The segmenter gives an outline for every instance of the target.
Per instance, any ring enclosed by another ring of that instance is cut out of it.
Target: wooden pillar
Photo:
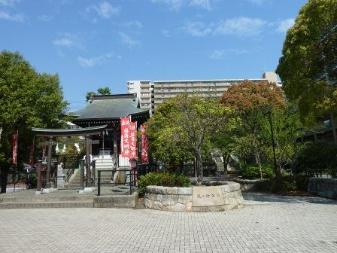
[[[88,136],[85,137],[86,149],[86,158],[85,162],[86,172],[86,186],[87,186],[91,183],[91,179],[90,162],[90,143],[89,145],[90,140]]]
[[[46,188],[50,188],[51,187],[50,180],[51,163],[52,146],[52,137],[49,137],[48,146],[47,164],[46,181]]]
[[[118,155],[118,143],[117,134],[118,134],[116,129],[114,127],[113,130],[113,152],[117,157]]]
[[[116,160],[116,167],[120,166],[119,165],[119,161],[118,146],[118,131],[115,126],[113,129],[113,153]]]
[[[81,159],[80,162],[80,189],[83,190],[84,188],[84,160]]]
[[[41,191],[42,185],[41,170],[41,165],[39,165],[36,170],[37,176],[37,191]]]

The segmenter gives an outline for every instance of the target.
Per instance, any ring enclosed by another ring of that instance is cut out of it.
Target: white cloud
[[[249,36],[256,36],[256,35],[260,34],[263,28],[267,23],[266,21],[257,18],[239,17],[237,18],[227,19],[222,21],[217,24],[214,30],[214,34],[227,35],[234,35],[246,37]]]
[[[209,10],[211,10],[211,0],[191,0],[190,3],[191,6],[194,6],[203,8]]]
[[[177,11],[178,10],[182,7],[184,0],[151,0],[151,2],[156,3],[160,3],[168,5],[170,9]]]
[[[282,20],[278,25],[276,30],[279,32],[284,33],[286,33],[288,30],[289,29],[294,25],[295,21],[293,18],[289,18],[289,19]]]
[[[104,63],[113,57],[113,54],[109,53],[107,54],[95,57],[87,58],[80,56],[78,57],[78,61],[80,65],[81,66],[86,68],[91,67],[92,67],[103,64]]]
[[[83,47],[81,42],[77,35],[72,34],[68,33],[66,33],[52,41],[55,46],[67,48],[75,48],[82,49]]]
[[[140,42],[134,39],[125,33],[121,32],[119,34],[122,42],[127,45],[127,46],[131,48],[132,47],[139,46],[140,44]]]
[[[170,31],[166,29],[162,29],[161,32],[163,36],[168,38],[171,37],[171,32]]]
[[[74,46],[74,42],[70,39],[65,37],[64,38],[60,38],[53,41],[53,44],[57,46],[68,47],[72,47]]]
[[[10,14],[9,12],[3,11],[0,10],[0,19],[1,19],[9,21],[20,22],[24,22],[24,16],[20,14]]]
[[[189,6],[201,8],[208,10],[211,10],[211,2],[215,0],[151,0],[152,3],[156,3],[165,4],[172,10],[177,11],[181,9],[181,8],[185,6],[187,7]]]
[[[246,1],[253,3],[251,4],[262,5],[270,2],[273,0],[248,0]]]
[[[209,56],[210,59],[216,60],[220,60],[225,58],[225,56],[232,55],[240,55],[247,54],[248,52],[247,50],[241,49],[223,49],[219,50],[214,50]]]
[[[38,20],[45,22],[48,22],[52,20],[53,18],[53,16],[45,15],[40,15],[39,17],[38,15]]]
[[[107,19],[111,18],[113,16],[118,15],[120,11],[120,7],[116,7],[111,5],[109,2],[105,1],[104,1],[99,4],[95,5],[90,5],[92,6],[87,7],[86,11],[89,12],[95,12],[98,16],[102,18]]]
[[[211,33],[212,31],[211,25],[206,25],[205,23],[198,21],[192,21],[185,23],[185,25],[183,26],[183,30],[192,36],[201,37],[205,36]]]
[[[0,0],[0,5],[7,6],[14,6],[15,4],[20,2],[22,0]]]
[[[133,28],[142,29],[144,27],[142,22],[138,20],[134,20],[132,21],[131,21],[124,23],[124,26]]]
[[[184,24],[182,28],[185,32],[193,36],[202,37],[208,35],[234,35],[242,37],[250,37],[259,35],[262,31],[264,27],[268,24],[266,21],[257,18],[239,17],[235,18],[223,20],[217,23],[211,23],[207,24],[203,22],[199,21],[189,21]]]

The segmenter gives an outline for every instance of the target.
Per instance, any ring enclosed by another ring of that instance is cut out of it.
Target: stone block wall
[[[308,192],[324,197],[330,198],[337,199],[337,178],[310,178],[308,186]]]
[[[166,211],[192,211],[192,187],[174,187],[152,186],[148,186],[146,189],[145,199],[144,197],[145,204],[144,202],[146,208],[161,210]]]
[[[243,200],[240,188],[240,184],[232,182],[228,182],[227,184],[219,186],[212,187],[222,193],[217,196],[215,203],[221,202],[221,204],[210,204],[200,205],[201,200],[199,198],[198,203],[194,200],[193,196],[193,190],[197,187],[199,191],[201,187],[203,191],[207,193],[207,186],[189,187],[173,187],[153,186],[149,186],[146,188],[146,192],[144,200],[145,207],[147,208],[166,211],[222,211],[240,207],[242,206]],[[209,203],[209,200],[206,201]]]

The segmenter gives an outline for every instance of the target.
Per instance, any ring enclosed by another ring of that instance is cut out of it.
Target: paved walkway
[[[158,252],[316,252],[337,252],[337,202],[317,198],[281,197],[273,195],[249,194],[244,197],[248,200],[245,208],[225,212],[207,213],[177,213],[140,209],[32,209],[0,210],[0,253],[15,252]]]

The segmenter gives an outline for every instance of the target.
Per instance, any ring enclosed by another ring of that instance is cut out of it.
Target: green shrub
[[[308,143],[298,154],[295,160],[294,165],[293,172],[296,174],[305,174],[310,177],[315,176],[319,176],[323,174],[328,174],[334,177],[337,175],[337,145],[328,143]]]
[[[283,176],[281,180],[282,181],[279,181],[275,178],[271,179],[271,192],[276,193],[285,193],[292,192],[297,190],[296,185],[296,183],[293,177],[291,176]]]
[[[309,182],[309,177],[305,175],[301,175],[299,174],[294,176],[296,185],[296,189],[302,191],[307,191],[308,186]]]
[[[186,187],[190,186],[191,183],[189,178],[183,175],[178,175],[166,172],[157,173],[153,172],[152,172],[140,177],[138,184],[139,194],[141,195],[145,194],[146,188],[147,186],[152,185],[160,186],[177,187]]]
[[[258,166],[256,165],[245,165],[240,169],[242,177],[244,178],[251,179],[256,179],[260,178],[260,170]],[[262,165],[262,172],[263,178],[271,178],[273,175],[273,170],[271,166],[267,164],[263,164],[265,165]]]

